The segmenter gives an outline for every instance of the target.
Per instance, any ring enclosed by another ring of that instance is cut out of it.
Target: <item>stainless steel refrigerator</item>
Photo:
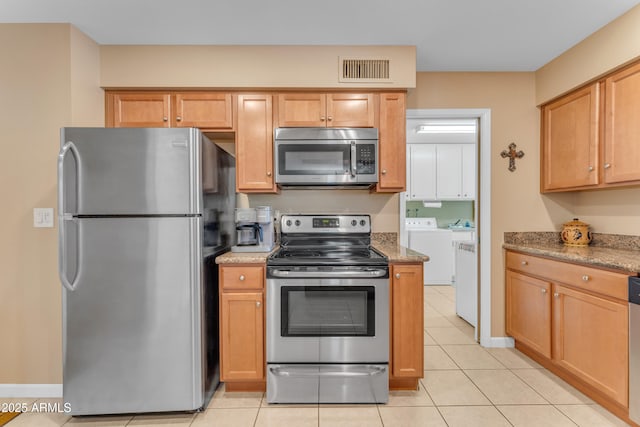
[[[219,382],[218,343],[218,284],[214,258],[234,245],[235,159],[195,129],[146,129],[62,128],[58,161],[59,273],[63,288],[63,397],[74,415],[130,413],[197,410],[205,405]]]

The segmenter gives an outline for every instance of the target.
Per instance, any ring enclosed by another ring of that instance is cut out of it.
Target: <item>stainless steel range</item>
[[[272,403],[383,403],[388,401],[389,320],[389,271],[387,258],[370,246],[371,224],[369,215],[282,215],[281,220],[281,248],[267,259],[267,317],[266,321],[267,349],[267,402]]]

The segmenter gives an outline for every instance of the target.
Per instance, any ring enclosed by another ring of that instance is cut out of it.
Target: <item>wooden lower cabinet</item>
[[[546,357],[551,357],[551,283],[511,271],[506,272],[506,298],[507,302],[506,333],[519,340]]]
[[[553,361],[624,406],[628,406],[628,305],[612,301],[559,285],[554,285],[553,316],[554,336]]]
[[[424,302],[423,263],[415,264],[392,264],[390,270],[390,304],[391,308],[390,323],[390,389],[416,389],[418,381],[424,374]]]
[[[220,347],[221,381],[225,382],[227,391],[248,391],[264,389],[265,375],[265,359],[264,296],[265,266],[260,265],[221,265],[219,270],[220,284]]]
[[[628,422],[628,387],[629,381],[628,360],[628,323],[627,282],[630,272],[615,272],[507,251],[506,290],[506,317],[507,333],[516,339],[516,347],[568,382],[618,416]]]

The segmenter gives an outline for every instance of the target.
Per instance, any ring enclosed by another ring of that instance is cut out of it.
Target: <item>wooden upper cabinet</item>
[[[197,127],[203,129],[233,129],[232,96],[230,93],[211,93],[185,92],[175,94],[175,112],[173,116],[173,122],[176,127]]]
[[[326,126],[326,95],[321,93],[288,93],[288,94],[278,94],[278,126],[283,127],[322,127]]]
[[[418,378],[423,377],[424,361],[424,333],[423,326],[424,309],[423,263],[418,264],[392,264],[391,269],[391,349],[390,372],[392,377],[401,378],[405,377]]]
[[[640,119],[640,62],[630,67],[621,70],[608,77],[605,81],[605,115],[604,160],[604,183],[622,183],[632,181],[640,181]]]
[[[111,98],[107,97],[107,127],[170,127],[170,116],[171,96],[168,94],[154,93],[140,93],[113,94]]]
[[[599,84],[595,83],[544,106],[542,110],[542,130],[541,183],[542,191],[548,191],[577,188],[597,185],[599,181],[598,177],[599,171],[598,163],[599,113],[600,109],[599,96]]]
[[[273,164],[273,140],[272,95],[264,94],[239,94],[237,98],[236,156],[236,191],[241,192],[260,192],[265,193],[276,192]]]
[[[315,93],[289,93],[278,95],[278,127],[375,127],[375,95],[370,93],[358,94],[347,94],[337,93],[333,94]]]
[[[327,127],[375,127],[375,95],[371,94],[327,94]]]
[[[376,187],[376,192],[397,192],[405,190],[406,180],[406,121],[405,93],[381,93],[379,99],[379,181]]]

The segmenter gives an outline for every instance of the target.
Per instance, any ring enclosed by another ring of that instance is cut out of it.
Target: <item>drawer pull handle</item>
[[[605,163],[604,165],[604,169],[609,169],[611,166],[611,164],[609,163]]]
[[[244,281],[245,280],[245,276],[244,275],[240,275],[239,278],[240,281]]]
[[[557,298],[559,297],[559,293],[555,292],[557,293],[554,293],[554,297]]]
[[[258,309],[261,305],[261,302],[260,301],[256,301],[256,306]]]
[[[547,289],[543,289],[545,288],[541,289],[542,294],[546,294],[547,293]]]
[[[582,278],[582,280],[586,282],[590,280],[590,276],[587,275],[583,275]]]
[[[401,276],[400,273],[396,273],[395,276],[396,279],[400,279]]]
[[[521,265],[525,266],[529,264],[528,263],[527,261],[521,261]]]

